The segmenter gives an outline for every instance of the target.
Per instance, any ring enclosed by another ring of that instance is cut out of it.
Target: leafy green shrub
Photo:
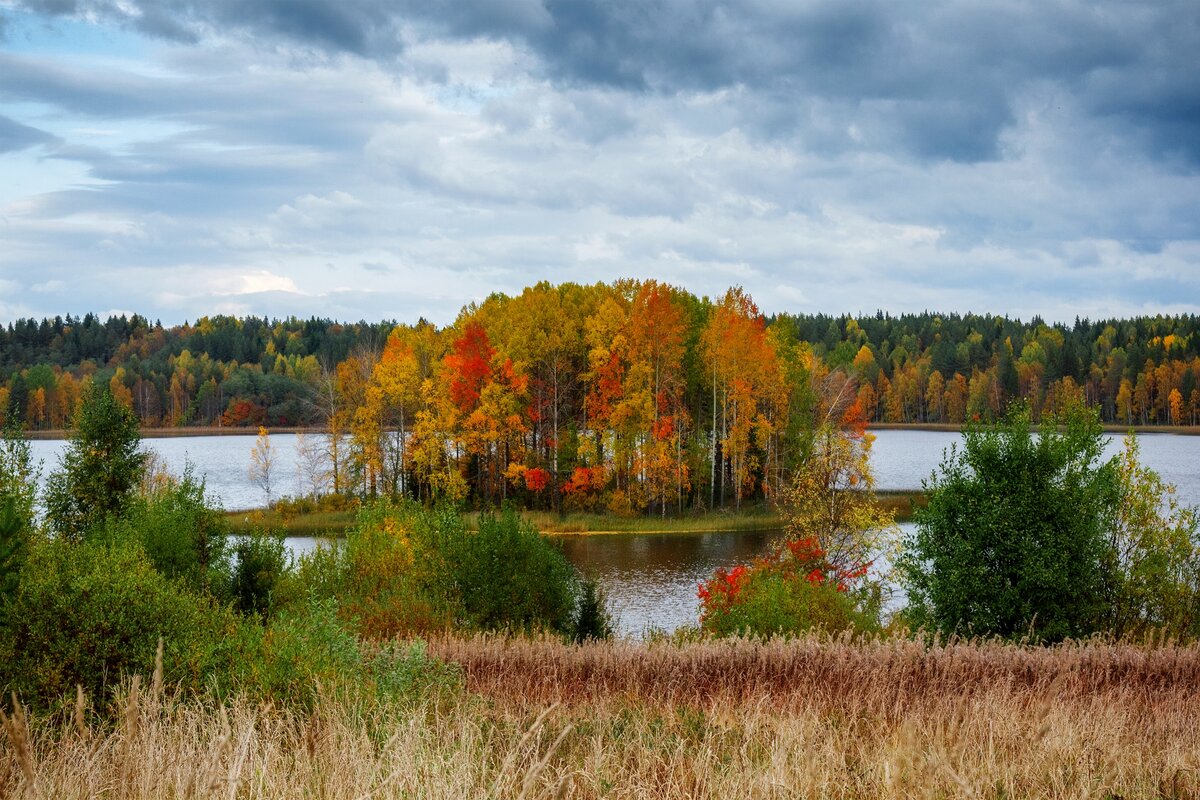
[[[835,584],[825,581],[815,582],[776,571],[747,571],[738,588],[737,600],[728,604],[708,606],[702,622],[703,630],[719,636],[798,636],[814,631],[837,632],[848,630],[867,632],[879,630],[878,620],[856,594],[838,590]]]
[[[593,640],[606,640],[612,637],[614,631],[613,620],[607,608],[606,596],[599,584],[593,579],[585,579],[579,583],[579,593],[573,629],[573,638],[578,643]]]
[[[379,639],[444,630],[456,625],[481,630],[547,630],[573,635],[579,628],[581,589],[574,570],[559,548],[512,512],[501,516],[481,515],[478,532],[468,531],[460,514],[450,508],[427,511],[412,503],[383,501],[362,508],[357,527],[335,548],[317,551],[302,558],[297,571],[298,588],[321,597],[339,597],[343,618],[354,618],[365,637]],[[595,596],[589,609],[588,636],[601,634]]]
[[[167,479],[147,494],[132,501],[124,516],[118,519],[110,518],[104,528],[104,536],[109,539],[123,538],[140,544],[157,570],[169,578],[179,580],[195,591],[208,592],[223,600],[229,597],[229,562],[228,525],[223,514],[208,502],[203,481],[195,479],[189,464],[180,479]]]
[[[540,629],[570,634],[574,628],[578,583],[574,569],[560,549],[514,512],[509,511],[500,516],[480,514],[478,532],[466,531],[461,518],[443,514],[438,519],[446,563],[467,625],[483,630],[525,630]]]
[[[48,520],[56,533],[70,539],[78,540],[109,518],[122,516],[132,501],[144,470],[145,454],[139,450],[140,434],[137,419],[131,410],[117,401],[106,386],[93,383],[84,392],[78,412],[73,419],[74,429],[70,442],[60,458],[60,469],[50,475],[45,500]]]
[[[268,619],[276,608],[277,600],[276,593],[285,580],[290,569],[290,559],[282,534],[259,533],[239,538],[234,545],[231,590],[234,605],[242,613]]]
[[[259,643],[250,643],[247,661],[238,678],[237,687],[262,698],[309,707],[316,701],[319,693],[359,702],[375,702],[416,697],[437,689],[455,690],[462,684],[458,669],[428,655],[422,642],[407,644],[390,642],[379,645],[363,644],[355,635],[353,624],[344,620],[335,599],[312,597],[302,607],[285,611],[266,629]]]
[[[1024,636],[1051,641],[1095,632],[1104,605],[1101,561],[1106,547],[1106,527],[1117,494],[1114,462],[1101,462],[1102,434],[1097,412],[1078,407],[1062,420],[1048,420],[1035,436],[1027,409],[1017,408],[1004,423],[965,430],[962,450],[952,448],[935,476],[926,485],[929,506],[916,510],[916,532],[909,537],[899,564],[907,586],[911,621],[944,632],[966,632],[976,635]]]
[[[721,636],[738,635],[747,636],[800,635],[810,631],[837,632],[846,631],[873,632],[878,630],[882,596],[879,583],[867,578],[867,564],[849,570],[832,565],[814,535],[782,542],[769,554],[750,565],[718,570],[714,577],[701,585],[698,594],[701,600],[701,627],[706,632]]]
[[[440,528],[417,504],[384,499],[361,507],[355,528],[332,547],[319,548],[300,558],[288,595],[338,599],[343,619],[353,619],[361,634],[372,639],[387,639],[400,635],[422,634],[451,627],[458,612],[438,540]]]
[[[224,639],[236,625],[236,618],[208,600],[158,572],[141,547],[133,542],[75,544],[60,539],[36,542],[23,568],[0,648],[0,682],[4,690],[15,690],[26,701],[49,704],[74,691],[77,683],[96,696],[130,673],[151,674],[160,636],[164,641],[164,678],[192,690],[201,688],[210,669],[219,659]]]

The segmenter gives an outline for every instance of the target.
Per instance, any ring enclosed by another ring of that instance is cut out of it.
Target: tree
[[[780,504],[788,539],[814,540],[833,568],[850,572],[869,566],[881,554],[887,539],[896,533],[893,513],[880,508],[876,502],[869,462],[870,450],[874,437],[866,432],[856,403],[848,411],[841,429],[828,424],[822,427],[815,438],[813,451],[808,460],[795,471],[791,484],[783,493]]]
[[[0,503],[8,504],[21,527],[28,528],[32,526],[35,515],[34,510],[41,464],[33,464],[31,448],[19,423],[13,418],[6,422],[0,444]]]
[[[1030,633],[1038,639],[1055,640],[1094,632],[1103,602],[1101,560],[1105,551],[1106,524],[1114,500],[1115,468],[1112,462],[1100,462],[1103,440],[1097,412],[1076,406],[1064,418],[1049,420],[1035,436],[1027,408],[1016,406],[1004,422],[965,430],[962,450],[952,446],[938,472],[925,483],[929,506],[916,512],[916,531],[908,537],[899,566],[909,594],[911,621],[946,632],[1014,636]]]
[[[84,392],[79,410],[75,416],[72,437],[60,460],[59,469],[49,477],[46,494],[47,519],[53,531],[68,539],[82,539],[90,530],[110,516],[120,516],[128,506],[142,478],[146,456],[141,450],[137,418],[129,407],[115,399],[106,386],[93,382]]]
[[[1119,637],[1158,628],[1182,638],[1200,636],[1200,519],[1195,508],[1180,507],[1174,486],[1165,483],[1157,473],[1139,463],[1137,437],[1130,433],[1118,461],[1119,496],[1110,525],[1107,551],[1103,563],[1105,606],[1102,624],[1104,629]]]
[[[251,451],[248,474],[251,481],[264,491],[267,508],[271,507],[274,473],[274,455],[268,429],[260,426],[256,441]]]

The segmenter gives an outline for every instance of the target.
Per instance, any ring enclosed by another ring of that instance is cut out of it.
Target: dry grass
[[[170,702],[157,685],[129,688],[107,726],[88,725],[84,710],[53,716],[6,715],[0,763],[0,796],[13,798],[310,797],[518,798],[531,797],[693,798],[698,797],[1200,797],[1200,650],[1194,647],[1138,647],[1097,643],[1050,649],[956,643],[934,646],[897,642],[698,643],[679,646],[623,643],[572,648],[549,641],[480,638],[437,640],[431,649],[463,664],[471,692],[454,699],[360,713],[332,699],[308,714],[238,702],[218,707],[198,701]]]

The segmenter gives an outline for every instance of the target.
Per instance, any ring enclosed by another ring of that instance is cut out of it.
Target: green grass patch
[[[282,514],[275,510],[259,510],[227,512],[226,516],[229,522],[231,532],[235,534],[246,534],[264,530],[282,531],[289,536],[341,536],[356,523],[357,510],[326,511],[292,514]]]

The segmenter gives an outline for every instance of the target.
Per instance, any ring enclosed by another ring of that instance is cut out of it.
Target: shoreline
[[[200,426],[198,427],[164,427],[140,428],[139,433],[143,439],[162,438],[185,438],[215,436],[258,436],[258,427],[238,427]],[[25,437],[31,440],[68,440],[72,432],[67,429],[49,429],[47,430],[28,430],[24,432]],[[291,426],[287,427],[267,427],[269,434],[320,434],[325,432],[324,428],[308,426]]]
[[[1129,426],[1106,423],[1101,426],[1105,433],[1122,435],[1132,431],[1138,435],[1155,434],[1165,434],[1187,436],[1200,436],[1200,425],[1193,426],[1183,425],[1135,425]],[[870,423],[867,427],[868,431],[894,430],[899,431],[922,431],[962,433],[968,425],[953,423],[882,423]]]
[[[759,510],[739,514],[719,513],[703,516],[665,518],[629,517],[601,514],[581,514],[560,516],[552,512],[536,511],[524,512],[523,517],[544,535],[557,537],[629,535],[691,535],[715,533],[738,533],[781,530],[787,525],[780,515]],[[348,511],[291,515],[287,517],[260,508],[229,511],[223,512],[234,534],[247,534],[259,531],[281,531],[287,536],[342,537],[356,522],[356,513]],[[877,506],[893,511],[896,523],[911,521],[914,508],[927,503],[924,493],[920,491],[885,491],[877,492]],[[473,527],[477,512],[467,512],[467,526]]]
[[[142,438],[182,438],[216,436],[257,436],[257,427],[192,426],[188,427],[162,427],[140,428]],[[1187,436],[1200,436],[1200,425],[1139,425],[1127,426],[1112,424],[1102,424],[1103,432],[1110,434],[1125,434],[1131,431],[1139,435],[1165,434]],[[967,427],[963,424],[949,423],[872,423],[868,425],[868,431],[922,431],[960,433]],[[27,430],[24,435],[31,440],[65,440],[70,438],[71,431],[67,429],[50,429],[46,430]],[[325,434],[325,428],[310,426],[267,427],[270,434]]]

